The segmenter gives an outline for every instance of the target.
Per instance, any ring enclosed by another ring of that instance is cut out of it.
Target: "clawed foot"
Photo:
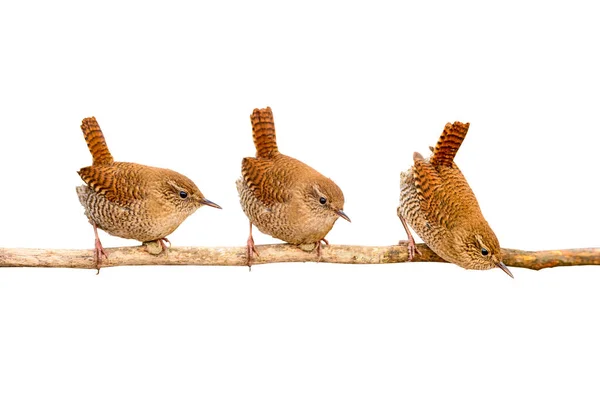
[[[164,251],[165,251],[172,246],[170,240],[166,238],[161,238],[157,240],[161,246],[163,250]],[[168,246],[165,244],[168,243]]]
[[[249,268],[250,273],[252,271],[251,270],[253,255],[255,255],[259,258],[259,254],[255,247],[253,238],[252,233],[252,224],[250,221],[249,226],[249,236],[247,242],[247,264]]]
[[[94,260],[94,261],[97,271],[97,275],[99,274],[100,270],[100,265],[102,258],[108,259],[108,256],[103,247],[98,237],[95,239]]]
[[[253,255],[255,255],[259,258],[259,254],[256,248],[255,249],[254,241],[252,236],[250,236],[247,241],[247,262],[250,272],[251,270]]]
[[[400,240],[398,244],[401,245],[405,243],[407,244],[408,256],[408,262],[412,261],[415,255],[415,254],[422,255],[422,254],[416,245],[413,237],[411,235],[408,240]]]
[[[166,238],[160,238],[152,241],[144,242],[143,243],[147,252],[152,255],[157,256],[161,254],[166,254],[168,250],[171,246],[171,242]],[[169,246],[166,245],[168,242]]]
[[[408,238],[407,242],[403,240],[399,241],[399,245],[408,242],[407,246],[408,254],[408,262],[412,261],[416,252],[416,254],[423,255],[420,251],[416,246],[414,239],[404,218],[399,211],[398,216],[406,232]]]
[[[329,242],[324,238],[323,238],[316,243],[316,249],[318,258],[317,262],[319,262],[321,261],[322,249],[323,246],[329,246]],[[323,241],[324,245],[322,245],[321,241],[322,243]]]
[[[100,265],[102,258],[108,259],[108,256],[103,247],[101,243],[98,234],[96,222],[90,221],[93,227],[94,231],[95,238],[94,259],[95,266],[97,270],[97,276],[100,271]]]

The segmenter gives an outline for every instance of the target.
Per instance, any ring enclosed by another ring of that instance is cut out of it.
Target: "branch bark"
[[[107,248],[108,260],[103,260],[101,267],[144,265],[193,265],[216,266],[246,266],[246,247],[174,247],[158,255],[149,254],[145,246],[132,247]],[[95,269],[92,250],[8,248],[0,248],[0,268],[5,267],[79,268],[84,269]],[[509,249],[502,249],[505,265],[536,270],[559,266],[600,265],[600,248],[588,248],[541,251],[528,251]],[[325,263],[358,264],[382,264],[407,262],[407,248],[405,244],[390,246],[366,246],[332,245],[324,248],[320,262]],[[289,244],[256,246],[260,256],[254,258],[253,265],[272,263],[307,262],[317,262],[316,251],[308,252]],[[412,262],[445,262],[423,244],[417,244],[422,255],[417,255]]]

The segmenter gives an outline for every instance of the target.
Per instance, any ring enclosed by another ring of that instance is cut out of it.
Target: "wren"
[[[159,241],[163,251],[167,249],[165,243],[170,243],[167,238],[185,219],[203,205],[220,208],[217,204],[207,200],[195,184],[187,177],[175,171],[127,162],[115,162],[108,148],[103,134],[95,118],[91,117],[83,119],[81,127],[93,161],[91,166],[81,168],[78,172],[85,184],[76,188],[79,199],[85,210],[85,214],[94,228],[95,238],[94,260],[96,268],[100,271],[101,258],[107,256],[98,236],[97,227],[112,235],[128,239],[134,239],[144,243]]]
[[[413,259],[415,252],[419,253],[409,229],[408,224],[421,237],[428,247],[443,259],[466,269],[486,270],[498,267],[513,278],[512,274],[502,261],[502,254],[498,239],[483,216],[476,198],[465,178],[455,163],[454,158],[464,139],[469,128],[469,123],[447,123],[434,149],[430,147],[433,154],[427,160],[416,151],[413,156],[414,165],[400,176],[400,203],[397,213],[406,231],[408,238],[409,261]]]
[[[251,266],[253,254],[258,256],[252,235],[252,226],[255,225],[261,232],[289,243],[299,245],[315,244],[319,261],[321,257],[321,242],[329,244],[325,238],[339,217],[350,222],[350,218],[343,212],[344,196],[341,190],[333,181],[299,160],[280,153],[277,146],[273,115],[270,107],[263,109],[255,109],[250,117],[252,126],[253,138],[256,149],[256,157],[247,157],[242,160],[241,176],[236,183],[242,209],[249,219],[249,237],[247,241],[247,253],[248,265]]]

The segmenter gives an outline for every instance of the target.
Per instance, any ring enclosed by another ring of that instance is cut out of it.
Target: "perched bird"
[[[112,235],[144,242],[160,241],[161,248],[166,249],[165,241],[170,243],[166,237],[174,231],[183,221],[200,207],[206,205],[217,208],[222,208],[207,199],[190,179],[172,170],[125,162],[115,162],[108,148],[101,130],[95,118],[91,117],[83,119],[81,128],[93,159],[92,165],[81,169],[77,172],[86,184],[76,188],[79,199],[85,210],[85,214],[94,228],[95,238],[95,248],[94,255],[96,266],[99,273],[101,257],[107,257],[98,236],[97,227]]]
[[[398,215],[407,233],[408,241],[409,260],[413,259],[415,252],[419,253],[406,222],[436,254],[447,261],[458,265],[466,269],[485,270],[498,267],[513,278],[512,274],[502,261],[501,249],[497,238],[482,214],[475,196],[463,175],[454,162],[454,158],[468,131],[469,123],[447,123],[435,149],[430,147],[433,153],[428,160],[416,151],[413,156],[414,164],[408,171],[401,173],[400,196],[400,204],[397,210]]]
[[[321,255],[321,241],[328,244],[325,238],[339,216],[350,222],[349,218],[343,211],[344,197],[340,188],[330,179],[298,160],[280,153],[277,147],[275,129],[272,111],[268,106],[266,109],[255,109],[250,117],[253,131],[253,138],[256,149],[256,158],[248,157],[242,160],[242,176],[236,183],[241,205],[250,222],[250,230],[247,246],[248,265],[251,265],[253,253],[257,255],[252,234],[253,224],[262,232],[292,244],[315,244],[319,260]]]

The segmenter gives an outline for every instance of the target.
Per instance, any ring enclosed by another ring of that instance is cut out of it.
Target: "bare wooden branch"
[[[246,266],[246,247],[174,247],[158,255],[149,254],[144,245],[136,247],[107,248],[108,260],[103,260],[102,267],[141,265],[194,265],[217,266]],[[38,249],[18,249],[0,248],[0,267],[30,267],[95,269],[92,250]],[[503,249],[504,261],[508,266],[538,270],[557,266],[600,265],[600,248],[552,250],[544,251],[530,251]],[[321,263],[359,264],[382,264],[407,262],[407,248],[405,244],[390,246],[363,246],[333,245],[323,248]],[[317,262],[316,252],[307,252],[295,246],[286,244],[256,246],[260,256],[255,258],[253,264],[301,262]],[[445,262],[423,244],[417,244],[422,255],[417,255],[412,262]]]

